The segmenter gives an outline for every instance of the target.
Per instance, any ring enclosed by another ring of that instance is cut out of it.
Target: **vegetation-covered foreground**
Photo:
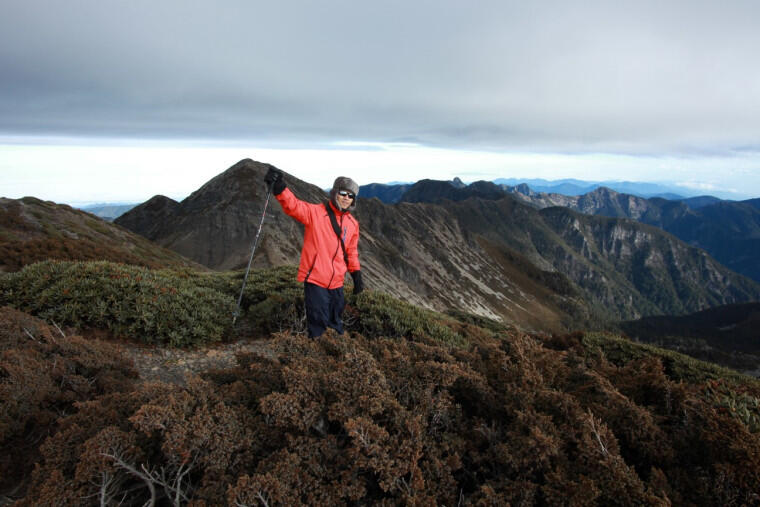
[[[535,337],[508,330],[495,323],[465,315],[447,316],[427,312],[372,291],[349,299],[347,334],[310,341],[301,334],[300,292],[289,269],[255,272],[248,283],[239,332],[258,334],[268,342],[268,354],[239,356],[237,368],[208,372],[181,385],[141,382],[113,344],[75,337],[19,310],[44,315],[50,323],[109,328],[113,333],[154,343],[196,344],[223,339],[233,331],[228,327],[204,340],[200,329],[186,338],[150,338],[137,315],[147,305],[154,321],[177,318],[165,309],[182,308],[172,297],[221,302],[207,311],[228,319],[241,275],[139,270],[104,263],[31,266],[17,274],[0,276],[2,304],[0,311],[0,494],[23,505],[221,505],[363,505],[367,504],[456,505],[749,505],[760,504],[760,386],[755,380],[666,351],[599,334]],[[93,290],[102,295],[118,293],[136,302],[121,307],[119,315],[131,325],[110,323],[117,315],[91,320],[100,313],[82,299],[70,314],[56,309],[67,304],[56,292],[78,277],[101,282]],[[184,321],[158,324],[182,334],[202,325],[209,314],[192,312],[191,304]],[[38,295],[48,290],[47,303],[32,307],[23,289],[33,283]],[[165,296],[164,306],[150,307],[152,289],[158,301]]]

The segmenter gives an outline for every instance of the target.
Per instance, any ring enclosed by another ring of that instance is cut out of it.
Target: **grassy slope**
[[[0,198],[0,271],[10,272],[17,271],[26,265],[48,259],[71,260],[106,260],[156,268],[167,267],[186,267],[201,270],[205,268],[175,253],[160,247],[139,236],[88,213],[63,205],[30,197],[16,200]]]

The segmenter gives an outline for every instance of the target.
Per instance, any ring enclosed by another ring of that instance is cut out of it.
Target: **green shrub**
[[[461,327],[461,320],[417,307],[380,292],[367,291],[355,297],[349,288],[346,292],[347,305],[343,316],[346,331],[361,333],[367,337],[406,338],[442,344],[462,344],[466,341],[455,329]],[[265,335],[275,332],[290,331],[297,334],[306,334],[303,284],[297,281],[296,266],[282,266],[274,268],[250,270],[241,302],[241,326],[249,326],[256,334]],[[244,272],[204,273],[186,271],[181,275],[193,284],[229,294],[237,299],[242,285]],[[479,326],[479,321],[471,323]],[[499,326],[491,321],[491,326]],[[494,329],[503,330],[502,326]]]
[[[459,345],[466,343],[466,339],[452,328],[457,324],[452,318],[408,304],[384,293],[372,291],[367,291],[354,298],[349,299],[355,310],[348,309],[346,317],[348,329],[357,331],[367,337],[378,337],[403,338],[440,344]]]
[[[658,357],[663,363],[669,378],[694,383],[723,378],[728,379],[738,379],[743,382],[750,378],[733,370],[710,363],[701,361],[680,353],[646,344],[631,341],[622,337],[601,333],[584,333],[582,340],[588,354],[602,354],[610,361],[618,365],[624,365],[630,361],[650,356]]]
[[[48,320],[80,328],[108,329],[118,336],[126,336],[143,342],[183,346],[218,341],[229,330],[234,304],[232,297],[217,290],[197,285],[191,277],[178,276],[169,271],[154,271],[144,268],[106,262],[69,262],[48,261],[27,266],[23,270],[0,278],[0,302]]]
[[[497,334],[501,333],[505,333],[513,329],[509,326],[490,318],[470,313],[456,309],[450,309],[445,314],[463,323],[470,324],[487,330]]]
[[[276,268],[254,269],[249,272],[240,306],[241,313],[237,326],[247,329],[256,335],[266,335],[272,332],[291,330],[297,333],[305,331],[303,286],[297,280],[296,266],[281,266]],[[244,270],[220,272],[201,272],[189,270],[163,270],[158,273],[179,278],[197,287],[213,290],[238,300],[243,282]]]
[[[245,310],[245,318],[257,333],[267,334],[286,330],[290,330],[295,333],[306,333],[303,285],[297,281],[297,275],[295,266],[284,266],[275,268],[251,270],[241,302],[241,308]],[[242,283],[242,272],[235,279],[238,294]]]
[[[107,329],[118,335],[132,338],[143,342],[181,346],[217,341],[229,330],[235,305],[243,282],[244,271],[218,272],[201,272],[188,269],[156,270],[107,262],[69,262],[47,261],[27,266],[21,272],[4,275],[0,280],[0,302],[49,320],[81,328]],[[462,314],[446,315],[419,308],[380,292],[368,291],[354,297],[349,287],[346,294],[347,306],[344,315],[345,330],[369,337],[404,338],[436,344],[461,345],[467,341],[461,334],[464,325],[485,327],[493,334],[507,329],[495,322]],[[295,266],[282,266],[277,268],[252,270],[249,274],[241,302],[241,314],[236,325],[238,333],[262,336],[284,331],[302,334],[306,332],[303,287],[297,280]]]
[[[738,391],[730,387],[726,382],[718,380],[706,383],[703,392],[706,399],[720,412],[726,413],[743,423],[752,433],[756,433],[760,432],[760,399],[750,393]]]

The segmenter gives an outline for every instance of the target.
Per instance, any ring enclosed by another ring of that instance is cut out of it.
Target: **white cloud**
[[[339,175],[350,176],[361,184],[396,181],[415,181],[425,178],[447,180],[459,177],[468,182],[501,178],[550,179],[574,178],[595,181],[613,181],[687,182],[683,186],[725,197],[744,198],[760,196],[758,178],[747,180],[746,173],[751,167],[760,168],[760,154],[729,158],[720,157],[689,159],[600,154],[549,154],[521,152],[494,152],[432,148],[405,143],[389,144],[350,142],[306,149],[260,147],[252,145],[174,143],[153,141],[141,143],[107,142],[101,141],[74,143],[0,144],[0,171],[3,175],[0,195],[13,198],[29,195],[59,202],[143,201],[159,193],[180,200],[244,157],[270,163],[301,179],[325,188]],[[728,166],[738,167],[736,172],[720,170]]]

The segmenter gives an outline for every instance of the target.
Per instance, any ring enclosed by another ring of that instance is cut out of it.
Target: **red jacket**
[[[358,254],[359,224],[349,212],[342,212],[330,203],[342,232],[343,239],[348,257],[348,266],[347,268],[342,249],[324,204],[311,204],[296,198],[289,188],[275,196],[287,214],[305,225],[304,240],[298,273],[298,281],[311,283],[329,289],[335,289],[343,286],[346,271],[354,272],[360,269]]]

